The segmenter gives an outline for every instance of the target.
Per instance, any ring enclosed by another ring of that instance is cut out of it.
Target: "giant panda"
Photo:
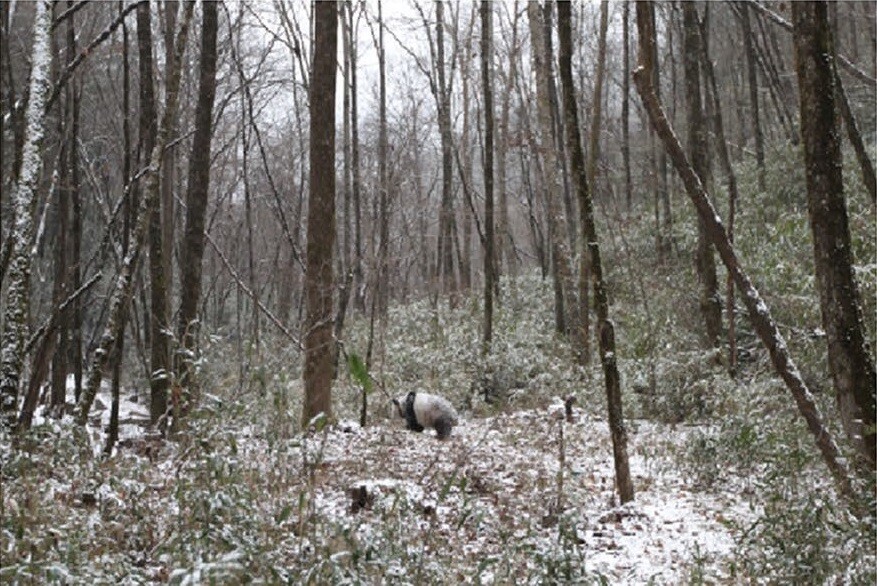
[[[449,437],[453,428],[458,422],[458,414],[448,401],[441,397],[427,393],[412,391],[393,400],[398,416],[406,420],[406,428],[420,433],[426,428],[432,428],[436,430],[438,440],[443,440]]]

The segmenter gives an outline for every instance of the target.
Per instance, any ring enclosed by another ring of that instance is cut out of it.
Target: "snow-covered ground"
[[[758,583],[759,577],[740,569],[740,534],[761,518],[764,498],[747,478],[734,474],[709,489],[701,488],[677,455],[705,428],[628,420],[630,464],[636,500],[621,507],[615,498],[612,447],[607,424],[577,408],[571,422],[557,416],[558,404],[477,418],[465,417],[447,441],[439,441],[431,430],[418,434],[404,429],[401,420],[376,419],[367,429],[347,422],[305,435],[266,437],[271,427],[238,419],[204,420],[192,441],[166,442],[129,423],[112,458],[106,460],[83,451],[70,422],[41,419],[37,421],[58,438],[27,454],[3,445],[4,479],[1,583],[143,583],[448,584],[623,584]],[[103,393],[88,432],[93,454],[100,454],[110,399]],[[124,400],[120,419],[133,421],[146,415],[143,403]]]
[[[404,507],[409,521],[425,534],[423,560],[434,554],[459,561],[461,577],[465,583],[492,583],[494,574],[503,571],[502,583],[510,576],[532,576],[534,567],[553,557],[558,565],[571,565],[575,576],[603,576],[612,584],[683,583],[698,575],[720,581],[730,580],[725,563],[733,556],[734,542],[728,518],[742,522],[753,515],[744,495],[715,495],[692,490],[686,478],[657,453],[666,453],[666,446],[683,441],[685,433],[645,422],[630,422],[630,464],[636,491],[635,501],[619,507],[615,499],[611,441],[606,423],[579,415],[573,423],[563,422],[544,411],[533,410],[464,421],[447,442],[439,442],[431,431],[418,434],[394,426],[330,431],[325,443],[315,441],[310,450],[322,448],[314,498],[315,514],[337,523],[361,545],[380,538],[388,517]],[[560,480],[560,425],[563,429],[563,476]],[[353,497],[351,491],[363,487],[368,497]]]

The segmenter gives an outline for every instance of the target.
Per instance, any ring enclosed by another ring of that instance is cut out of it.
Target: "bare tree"
[[[587,244],[586,251],[590,258],[590,264],[598,323],[600,357],[605,379],[609,425],[611,433],[615,466],[616,484],[622,504],[634,499],[634,489],[630,473],[627,451],[627,436],[623,418],[619,372],[617,366],[614,325],[610,319],[608,298],[603,279],[602,264],[594,219],[593,206],[579,129],[577,108],[572,75],[572,58],[571,7],[569,2],[558,2],[559,70],[563,93],[563,110],[565,118],[566,139],[571,158],[572,178],[579,202],[582,225],[583,239]]]
[[[497,278],[502,270],[501,263],[505,261],[509,273],[514,274],[517,264],[515,245],[509,215],[507,159],[510,148],[510,119],[511,103],[517,75],[520,50],[520,44],[518,36],[518,24],[520,13],[516,0],[512,8],[511,32],[507,57],[509,68],[500,68],[497,72],[500,79],[505,78],[500,97],[500,111],[497,131],[498,139],[496,158],[496,188],[499,193],[499,206],[496,230],[499,238],[499,245],[496,249],[495,262]]]
[[[701,54],[704,76],[707,82],[707,90],[706,94],[712,105],[712,130],[715,135],[716,152],[726,181],[728,192],[728,211],[727,230],[729,241],[733,246],[736,216],[736,207],[738,198],[737,179],[731,163],[726,141],[719,92],[713,65],[709,55],[709,45],[708,28],[702,20],[700,24]],[[726,281],[726,314],[728,322],[727,336],[728,342],[728,363],[729,371],[734,375],[737,365],[737,357],[735,293],[734,283],[732,274],[728,273]]]
[[[765,179],[764,142],[759,105],[756,60],[752,27],[750,22],[749,9],[747,3],[740,3],[739,8],[739,16],[742,28],[743,42],[745,55],[750,105],[750,114],[754,133],[756,158],[758,170],[758,185],[760,190],[765,191]]]
[[[688,134],[688,151],[691,164],[703,184],[710,184],[710,170],[708,148],[708,131],[701,96],[700,67],[701,41],[699,31],[697,8],[693,2],[686,2],[682,4],[683,18],[683,29],[685,92],[688,118],[687,122]],[[705,327],[707,347],[714,348],[719,346],[722,331],[721,312],[715,263],[712,247],[706,234],[706,229],[702,222],[698,220],[698,236],[696,254],[696,268],[700,286],[700,309]]]
[[[574,339],[579,338],[579,310],[576,298],[576,286],[573,274],[568,242],[564,235],[565,220],[561,200],[562,195],[558,174],[557,153],[553,143],[553,126],[550,107],[550,93],[547,61],[552,57],[546,51],[545,31],[542,12],[537,2],[529,2],[527,7],[531,39],[531,51],[532,67],[536,82],[538,117],[541,137],[539,149],[542,155],[545,181],[544,187],[553,259],[555,269],[556,291],[560,296],[560,304],[569,317],[568,322],[561,328],[573,332]]]
[[[451,102],[452,80],[447,79],[445,60],[444,31],[444,3],[438,0],[435,4],[436,10],[436,48],[435,61],[437,84],[438,119],[441,138],[442,164],[442,190],[439,232],[438,262],[439,276],[442,280],[442,288],[445,293],[455,295],[457,288],[454,271],[453,254],[453,235],[455,228],[455,216],[453,206],[452,178],[453,170],[451,124]]]
[[[852,250],[847,213],[844,197],[839,131],[836,122],[836,109],[832,60],[833,50],[826,1],[792,4],[793,35],[800,96],[801,127],[803,140],[810,223],[813,237],[816,279],[828,351],[828,361],[835,389],[838,408],[844,428],[859,455],[864,458],[871,473],[875,468],[875,405],[877,386],[874,363],[866,344],[859,292],[853,269]]]
[[[173,156],[171,152],[162,152],[160,195],[150,199],[148,239],[148,265],[150,281],[150,304],[149,319],[151,419],[154,424],[167,411],[167,398],[171,375],[170,348],[169,298],[170,276],[168,269],[172,247],[168,247],[164,224],[172,222],[172,200]],[[177,5],[165,4],[165,54],[167,79],[172,79],[175,74],[173,51]],[[176,123],[175,113],[169,120],[168,134],[173,133]],[[171,195],[171,209],[166,209],[168,193]]]
[[[629,12],[630,2],[623,2],[623,23],[622,27],[623,43],[622,101],[621,119],[622,129],[622,143],[621,147],[623,162],[625,200],[628,211],[632,209],[632,183],[630,159],[629,117],[630,103],[630,67]]]
[[[842,458],[832,433],[827,427],[813,397],[790,354],[784,338],[772,317],[769,308],[742,267],[720,219],[702,183],[689,162],[669,122],[652,85],[653,47],[656,38],[648,2],[638,1],[637,6],[637,23],[639,34],[639,65],[634,75],[634,80],[650,120],[666,149],[698,214],[706,227],[708,235],[742,294],[753,328],[767,350],[775,369],[790,391],[841,493],[851,500],[855,499],[850,473]]]
[[[314,8],[314,53],[310,92],[310,197],[308,206],[306,295],[307,314],[304,332],[304,347],[305,353],[304,374],[305,398],[301,423],[305,428],[314,417],[322,413],[331,421],[332,415],[331,390],[333,370],[334,344],[332,337],[333,291],[333,248],[335,240],[335,99],[338,7],[335,2],[318,2]]]
[[[587,179],[591,189],[596,190],[600,147],[599,140],[602,124],[602,106],[606,56],[606,40],[608,25],[608,2],[604,0],[600,6],[600,18],[597,61],[592,106],[591,128],[588,136]],[[582,242],[579,259],[578,291],[581,316],[580,324],[581,332],[581,345],[577,354],[580,364],[589,365],[591,358],[590,335],[590,302],[589,304],[591,271],[588,235],[584,236]],[[580,221],[583,227],[587,225],[584,208],[580,207]],[[578,148],[567,138],[568,150]],[[565,113],[567,117],[566,124],[573,123]],[[572,174],[576,173],[574,161]],[[570,150],[570,157],[576,156]],[[572,83],[571,72],[569,83]]]
[[[197,398],[197,385],[193,378],[200,327],[198,308],[201,300],[203,259],[205,246],[205,219],[210,183],[212,116],[216,87],[218,13],[216,1],[203,2],[203,13],[198,98],[195,115],[195,131],[189,165],[186,199],[185,225],[179,266],[181,293],[177,335],[181,345],[176,368],[181,385],[188,393],[183,397],[185,413],[186,404]]]
[[[41,150],[44,133],[44,110],[49,82],[51,60],[49,31],[51,23],[51,16],[45,3],[37,1],[35,19],[29,99],[25,116],[24,139],[21,170],[12,197],[14,222],[11,234],[11,257],[8,276],[9,283],[4,314],[4,328],[0,342],[0,414],[6,424],[11,426],[15,421],[25,345],[29,330],[31,257],[30,251],[33,228],[32,212],[42,171]]]
[[[379,70],[379,134],[378,138],[379,228],[378,270],[376,272],[377,283],[376,290],[378,314],[385,320],[388,307],[389,287],[389,190],[388,155],[387,103],[386,86],[386,57],[384,43],[384,32],[385,26],[382,10],[382,3],[378,1],[378,18],[379,22],[378,35]]]
[[[493,335],[493,309],[495,272],[494,229],[494,120],[492,74],[492,9],[489,0],[482,0],[480,8],[481,24],[481,57],[485,123],[484,146],[485,221],[484,288],[484,321],[483,350],[485,354],[489,351]]]
[[[178,102],[180,81],[180,67],[168,81],[164,112],[155,144],[151,152],[148,166],[144,176],[144,193],[141,199],[136,216],[136,226],[129,251],[123,260],[112,295],[107,321],[97,349],[95,350],[86,385],[77,403],[75,418],[78,425],[85,425],[92,405],[103,378],[105,368],[118,336],[122,335],[121,327],[125,324],[122,317],[131,298],[134,275],[137,269],[149,226],[151,206],[155,205],[154,200],[160,197],[160,175],[164,149],[170,141],[170,135]],[[185,2],[183,20],[176,40],[175,59],[181,61],[184,53],[195,1]],[[153,397],[150,407],[150,418],[153,424],[160,423],[160,419],[166,412],[166,397],[164,405],[165,411],[157,412],[156,408],[161,406],[161,397]],[[138,25],[138,36],[144,33]]]

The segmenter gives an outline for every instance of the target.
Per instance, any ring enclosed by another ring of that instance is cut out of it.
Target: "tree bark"
[[[389,285],[389,200],[388,149],[386,75],[386,58],[384,44],[384,24],[381,1],[378,1],[378,18],[379,22],[378,35],[379,75],[379,119],[378,142],[379,218],[379,243],[375,293],[377,297],[377,310],[382,321],[386,320],[388,307]]]
[[[707,94],[712,103],[713,123],[713,131],[715,135],[716,152],[726,181],[728,192],[728,222],[727,231],[729,242],[733,246],[736,215],[736,207],[738,198],[737,179],[730,160],[725,136],[721,104],[712,62],[709,55],[709,48],[707,28],[702,22],[700,26],[701,36],[701,55],[704,73],[709,90]],[[735,291],[733,276],[729,271],[726,282],[726,312],[728,323],[727,337],[728,341],[728,363],[729,371],[734,375],[737,365],[737,359]]]
[[[529,2],[527,7],[531,39],[531,50],[532,68],[536,81],[537,105],[541,138],[538,146],[543,162],[544,186],[553,260],[555,267],[560,302],[568,319],[564,329],[572,333],[576,344],[580,345],[579,316],[579,308],[576,299],[576,285],[572,269],[568,240],[564,236],[565,219],[563,214],[559,181],[557,159],[558,154],[554,146],[552,130],[553,126],[550,108],[550,93],[547,60],[552,57],[546,53],[542,12],[537,2]]]
[[[629,2],[623,2],[623,22],[622,26],[623,44],[622,100],[621,122],[622,126],[622,143],[621,147],[623,163],[625,202],[628,211],[632,210],[632,181],[630,159],[629,118],[630,90],[630,64],[629,53],[630,49],[629,34]]]
[[[123,181],[122,208],[123,219],[122,238],[122,257],[126,256],[130,247],[131,225],[131,192],[133,181],[131,174],[132,162],[130,116],[130,88],[129,41],[127,24],[123,21],[122,25],[123,96],[122,101],[123,135],[122,169]],[[120,315],[121,324],[119,329],[121,333],[117,336],[112,359],[111,386],[111,400],[109,424],[107,429],[104,453],[107,456],[111,455],[119,436],[119,415],[121,388],[121,365],[124,354],[124,335],[128,314],[127,308]],[[120,13],[124,10],[121,0],[118,4]],[[72,4],[72,0],[68,0],[68,4]]]
[[[454,271],[453,254],[454,213],[453,206],[452,173],[451,100],[449,85],[446,79],[445,63],[443,2],[437,1],[436,5],[436,65],[438,85],[437,91],[438,121],[441,138],[442,166],[442,192],[439,222],[438,257],[437,266],[440,272],[437,276],[441,279],[443,292],[452,296],[453,304],[457,288]]]
[[[163,152],[161,165],[162,173],[159,197],[151,198],[148,233],[150,290],[149,336],[150,342],[150,421],[153,425],[167,412],[167,396],[171,375],[168,303],[168,274],[166,270],[166,256],[172,252],[165,248],[164,222],[169,219],[168,210],[163,210],[166,200],[166,190],[170,188],[172,173],[167,167],[172,161],[171,153]],[[165,5],[167,30],[165,40],[166,76],[170,80],[175,73],[173,61],[173,40],[177,6]],[[169,122],[168,136],[173,132],[175,125],[175,115]]]
[[[834,51],[828,21],[828,6],[826,2],[809,2],[792,5],[793,36],[800,97],[801,122],[808,196],[808,208],[813,239],[817,288],[819,292],[822,321],[828,347],[828,361],[834,384],[838,408],[843,425],[854,447],[872,472],[875,468],[875,391],[877,381],[873,360],[866,346],[860,296],[854,273],[850,232],[843,190],[842,161],[836,115],[833,68],[831,61]]]
[[[498,145],[496,161],[496,187],[499,193],[499,211],[497,220],[497,231],[500,245],[496,248],[495,263],[497,279],[504,270],[511,274],[516,274],[516,253],[512,229],[509,218],[509,211],[507,179],[507,160],[510,143],[510,134],[509,129],[511,102],[517,74],[519,50],[518,31],[518,23],[519,13],[516,0],[514,5],[509,55],[508,53],[509,69],[504,72],[500,70],[499,76],[505,75],[505,82],[502,90],[500,110],[498,125]],[[505,262],[506,268],[501,265]]]
[[[305,285],[307,313],[304,331],[304,346],[305,352],[304,375],[305,398],[302,415],[302,427],[306,428],[314,417],[322,413],[331,421],[333,417],[331,396],[334,350],[332,335],[333,295],[333,248],[335,240],[335,103],[337,36],[337,7],[335,2],[318,2],[314,6],[315,32],[315,46],[310,91],[310,191],[307,226],[306,281]]]
[[[699,33],[697,8],[693,2],[683,2],[682,6],[683,16],[683,30],[685,89],[687,111],[688,143],[689,158],[693,168],[703,184],[709,184],[708,135],[701,96],[700,69],[700,51],[701,41]],[[696,268],[700,285],[700,309],[705,327],[706,343],[709,348],[719,347],[722,330],[721,313],[715,262],[712,248],[702,221],[698,221],[698,236],[696,256]]]
[[[164,113],[155,144],[151,152],[148,167],[144,177],[144,191],[136,216],[136,226],[129,253],[124,259],[111,298],[108,319],[98,346],[94,353],[87,381],[76,407],[75,420],[78,425],[85,425],[93,402],[102,381],[105,368],[117,338],[121,334],[122,316],[130,301],[133,288],[133,280],[148,231],[150,219],[149,209],[160,196],[160,175],[164,148],[169,141],[173,120],[178,103],[180,80],[180,67],[168,82]],[[183,19],[177,38],[174,60],[181,61],[185,50],[189,27],[195,2],[185,2]],[[153,424],[159,423],[158,419],[164,412],[156,414],[151,403],[150,411]],[[141,29],[138,17],[138,38],[150,29]]]
[[[11,427],[15,422],[25,346],[29,328],[31,257],[30,251],[33,228],[32,210],[40,180],[42,167],[41,150],[44,133],[44,111],[49,83],[51,57],[50,52],[50,36],[51,16],[45,3],[37,2],[35,10],[34,31],[29,99],[26,110],[21,172],[13,189],[12,201],[14,218],[11,234],[11,257],[8,275],[9,283],[4,314],[4,328],[0,345],[0,414],[5,424]]]
[[[493,310],[495,271],[494,232],[494,178],[493,174],[494,150],[494,115],[491,64],[492,66],[492,8],[489,0],[482,0],[480,8],[481,24],[481,58],[485,124],[484,145],[484,160],[485,212],[484,291],[484,318],[483,351],[485,355],[489,353],[493,335]]]
[[[655,32],[648,15],[648,4],[639,0],[637,4],[637,21],[640,43],[639,65],[634,75],[634,80],[651,122],[662,141],[683,182],[687,193],[707,229],[708,234],[728,271],[733,274],[735,283],[741,291],[753,328],[767,350],[775,369],[790,391],[802,416],[805,420],[819,450],[841,493],[851,501],[855,501],[851,478],[833,436],[827,427],[813,397],[789,353],[785,340],[773,319],[768,307],[740,264],[735,251],[729,241],[724,227],[703,185],[691,166],[665,114],[652,85],[650,69],[652,62],[648,49],[653,45]]]
[[[348,1],[347,8],[349,19],[350,36],[351,96],[351,161],[354,234],[354,265],[353,270],[354,306],[361,313],[365,313],[365,301],[362,264],[361,192],[358,119],[357,53],[355,49],[356,35],[353,18],[353,4]]]
[[[624,424],[619,373],[617,366],[614,326],[609,317],[609,303],[603,279],[602,265],[594,217],[592,200],[585,168],[585,159],[581,143],[572,74],[572,56],[571,7],[569,2],[558,2],[559,70],[562,88],[567,146],[571,157],[572,181],[579,201],[583,240],[587,243],[598,323],[600,360],[603,367],[606,389],[608,419],[613,444],[616,484],[622,505],[634,499],[634,489],[630,473],[627,449],[627,436]],[[608,3],[604,0],[601,7],[601,30],[605,31],[605,27]],[[605,36],[601,34],[602,43],[605,44]],[[599,92],[594,99],[599,101]]]
[[[745,56],[748,79],[748,85],[752,122],[755,144],[756,158],[758,173],[758,186],[761,191],[765,191],[765,180],[764,139],[760,120],[756,62],[752,28],[750,23],[748,3],[740,3],[739,11],[742,29]]]
[[[183,415],[187,410],[189,404],[197,400],[198,390],[194,369],[199,341],[200,321],[198,313],[202,284],[202,267],[205,245],[205,219],[209,190],[213,104],[215,99],[217,60],[218,3],[213,1],[203,2],[203,12],[198,97],[195,114],[195,131],[189,165],[187,185],[185,223],[179,267],[181,290],[181,295],[177,329],[181,350],[176,368],[181,386],[185,389]]]

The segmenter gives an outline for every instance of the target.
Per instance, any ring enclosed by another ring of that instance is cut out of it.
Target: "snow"
[[[745,498],[723,497],[692,491],[681,474],[666,466],[657,466],[637,448],[647,444],[684,441],[684,432],[668,435],[666,428],[645,422],[630,422],[630,464],[637,492],[635,502],[616,507],[614,491],[614,470],[608,426],[603,421],[582,417],[570,425],[554,418],[558,404],[546,410],[527,411],[464,422],[447,442],[440,442],[431,434],[375,426],[348,434],[330,430],[322,463],[333,471],[331,477],[316,487],[315,513],[352,532],[361,543],[379,538],[389,511],[406,510],[419,530],[437,535],[445,556],[488,561],[484,570],[472,566],[467,581],[493,582],[496,572],[492,567],[515,550],[522,553],[514,563],[531,564],[534,557],[554,555],[563,542],[583,575],[602,575],[614,584],[640,584],[657,577],[661,583],[684,580],[692,564],[704,564],[706,573],[718,579],[728,577],[723,565],[734,553],[734,539],[726,515],[752,516]],[[563,510],[551,520],[558,498],[558,425],[564,425]],[[375,500],[359,513],[350,513],[349,488],[363,486]]]
[[[11,576],[31,575],[78,585],[133,571],[131,582],[169,581],[176,584],[235,583],[252,576],[296,583],[315,581],[370,583],[388,577],[401,584],[611,583],[616,584],[730,583],[738,579],[741,531],[756,524],[764,510],[750,483],[760,474],[732,476],[714,491],[699,487],[674,456],[695,438],[716,431],[705,425],[670,425],[628,419],[630,466],[636,493],[634,501],[620,506],[615,493],[611,438],[606,421],[575,406],[571,422],[562,417],[563,404],[556,399],[539,408],[464,419],[447,441],[438,441],[433,432],[410,433],[399,419],[378,420],[366,429],[349,420],[305,435],[269,440],[258,425],[208,427],[193,443],[159,442],[157,452],[144,457],[132,442],[145,439],[142,427],[133,424],[122,429],[119,447],[110,461],[99,458],[111,400],[106,385],[100,391],[88,428],[94,455],[72,468],[62,468],[39,480],[32,494],[14,489],[4,494],[4,508],[12,519],[23,518],[33,506],[63,510],[46,516],[44,527],[29,528],[20,546],[5,532],[3,550],[17,561],[30,544],[56,542],[60,559],[47,555],[41,566],[19,562]],[[127,390],[122,393],[120,419],[148,420],[147,408]],[[40,409],[34,425],[50,427],[60,437],[70,437],[70,420],[45,419]],[[353,490],[361,491],[355,507]]]

